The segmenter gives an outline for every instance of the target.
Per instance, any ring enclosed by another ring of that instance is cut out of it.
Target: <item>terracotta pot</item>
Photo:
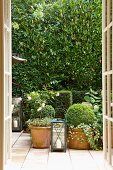
[[[37,148],[49,148],[50,147],[51,133],[51,127],[31,127],[31,131],[32,143],[32,147]]]
[[[79,149],[83,150],[86,149],[86,150],[90,149],[90,145],[87,140],[87,138],[82,129],[78,129],[75,128],[71,129],[71,136],[69,132],[68,133],[68,140],[67,144],[70,149]]]

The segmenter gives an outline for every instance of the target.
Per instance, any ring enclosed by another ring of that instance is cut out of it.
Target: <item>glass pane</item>
[[[10,157],[10,153],[11,143],[10,142],[12,141],[8,140],[11,138],[9,131],[10,129],[11,131],[11,123],[10,119],[6,119],[8,120],[5,120],[5,160],[9,159]]]
[[[53,140],[53,147],[55,148],[59,148],[59,149],[63,147],[64,147],[65,143],[64,144],[65,139],[65,135],[64,124],[62,123],[54,123],[53,126],[53,138],[52,136]]]
[[[11,68],[11,58],[12,60],[11,55],[11,50],[10,43],[11,45],[10,38],[10,32],[7,31],[7,29],[5,29],[5,43],[4,47],[5,53],[5,70],[6,72],[10,72]]]
[[[8,75],[5,75],[5,117],[9,116],[10,114],[10,110],[11,112],[10,107],[11,109],[10,99],[10,95],[9,82],[10,79]]]
[[[11,9],[10,0],[4,0],[4,21],[7,26],[10,27],[10,12],[11,14],[10,9]]]
[[[105,71],[107,71],[107,30],[104,34],[105,38],[105,43],[104,41],[105,45],[104,43],[105,47],[105,50],[104,48],[105,52],[105,64],[104,62],[105,66]]]
[[[110,29],[110,70],[112,70],[112,26]]]

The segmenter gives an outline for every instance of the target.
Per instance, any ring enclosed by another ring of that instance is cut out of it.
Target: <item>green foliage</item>
[[[102,96],[101,91],[95,91],[91,89],[90,90],[88,93],[87,92],[84,98],[86,102],[90,102],[88,103],[92,104],[93,110],[97,118],[97,121],[95,123],[96,128],[97,128],[102,136],[103,132],[103,122],[102,107]]]
[[[72,104],[74,105],[70,106],[68,110],[67,109],[66,118],[67,122],[69,126],[77,127],[78,125],[82,123],[87,124],[93,124],[96,119],[95,115],[90,106],[82,104]]]
[[[101,91],[95,91],[91,89],[90,90],[90,91],[85,94],[84,100],[87,102],[91,103],[93,105],[93,109],[96,114],[100,114],[98,113],[102,114],[102,96]]]
[[[47,116],[51,117],[52,116],[54,116],[54,108],[51,106],[45,106],[47,105],[47,101],[50,100],[52,99],[50,98],[54,98],[55,93],[51,91],[52,92],[46,91],[35,91],[37,92],[32,92],[26,95],[25,94],[23,107],[25,118],[26,116],[25,120],[36,118],[42,118]],[[49,115],[48,111],[50,110],[50,115]],[[43,108],[46,107],[45,109]]]
[[[13,95],[17,96],[34,91],[45,88],[57,90],[66,89],[70,89],[75,88],[76,90],[87,89],[90,87],[95,87],[95,89],[101,88],[101,7],[101,1],[99,0],[92,1],[76,0],[62,0],[48,0],[26,0],[28,1],[22,0],[18,1],[14,0],[12,2],[12,29],[13,51],[15,53],[19,53],[23,58],[27,59],[27,63],[23,64],[15,64],[13,67],[13,83],[15,83],[19,86],[13,86]]]
[[[77,128],[82,128],[84,132],[87,137],[87,139],[90,145],[91,149],[96,150],[102,149],[102,141],[101,136],[102,138],[100,131],[99,130],[95,125],[95,123],[91,125],[88,125],[83,123],[79,125],[78,124]]]
[[[67,110],[68,109],[71,104],[72,106],[72,95],[71,91],[60,91],[56,92],[56,97],[55,95],[54,99],[49,102],[55,109],[55,115],[57,118],[61,117],[59,118],[64,118]]]
[[[80,91],[72,90],[73,102],[74,103],[82,103],[84,101],[84,97],[86,93],[86,91]]]
[[[40,118],[30,119],[26,122],[29,128],[33,126],[42,127],[47,127],[51,126],[51,118],[46,117],[44,118]]]
[[[41,116],[42,114],[45,118],[45,116],[52,118],[55,117],[55,109],[50,105],[46,105],[46,106],[42,108],[41,112]]]

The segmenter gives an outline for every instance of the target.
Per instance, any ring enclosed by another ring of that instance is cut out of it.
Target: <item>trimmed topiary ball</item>
[[[73,126],[75,127],[82,123],[86,124],[90,124],[94,123],[94,121],[96,118],[94,113],[90,106],[82,104],[73,104],[72,107],[71,105],[67,111],[66,116],[67,122],[69,126]]]
[[[41,115],[43,115],[43,117],[48,117],[52,118],[55,117],[55,110],[51,105],[47,105],[43,107],[41,111]]]

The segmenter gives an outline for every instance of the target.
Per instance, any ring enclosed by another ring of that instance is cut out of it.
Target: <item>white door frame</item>
[[[4,59],[3,44],[3,1],[0,1],[0,170],[3,170],[4,168],[4,163],[5,165],[4,161],[5,163],[4,159],[5,155],[4,157],[4,115],[3,117],[4,113],[4,71],[3,67],[4,63]]]
[[[111,104],[113,101],[113,93],[112,94],[112,102],[110,96],[111,92],[113,92],[113,52],[111,55],[111,51],[113,51],[113,38],[112,39],[111,35],[113,32],[113,22],[112,24],[113,16],[113,0],[104,0],[102,1],[103,5],[103,17],[102,22],[103,20],[102,31],[102,35],[103,41],[102,45],[103,57],[103,67],[102,72],[103,76],[102,81],[103,79],[103,124],[104,144],[104,157],[105,159],[108,163],[110,165],[112,164],[111,141],[111,125],[113,121],[113,117],[111,108]],[[4,32],[5,29],[11,33],[10,30],[11,25],[7,25],[5,22],[4,12],[7,12],[7,8],[5,7],[6,3],[4,3],[8,0],[0,0],[0,170],[4,170],[5,168],[6,159],[10,158],[10,152],[7,158],[6,155],[7,150],[6,148],[8,140],[6,137],[6,132],[5,128],[7,123],[6,123],[5,119],[9,120],[10,127],[9,132],[11,132],[11,116],[10,118],[11,111],[11,107],[10,105],[8,116],[9,114],[9,118],[6,116],[5,118],[5,107],[6,109],[5,100],[5,85],[6,87],[5,75],[10,77],[10,82],[9,99],[10,99],[9,103],[11,104],[11,67],[8,73],[5,69],[5,59],[6,51],[5,53],[6,47],[8,45],[5,44],[4,37],[5,33]],[[11,66],[11,50],[8,51],[10,51],[9,58],[10,68]],[[8,17],[10,18],[11,13],[9,11]],[[11,2],[8,7],[9,8],[11,8]],[[112,59],[112,67],[111,64],[111,57]],[[112,15],[110,12],[112,8]],[[10,150],[10,146],[9,145],[8,150]],[[6,27],[7,28],[4,28],[4,23]],[[108,124],[107,128],[106,129],[106,124]],[[11,49],[11,43],[9,45]],[[112,31],[109,30],[112,28]],[[106,15],[107,12],[107,17]],[[11,42],[11,37],[10,40]],[[111,46],[112,43],[112,48]],[[112,86],[111,84],[112,81]],[[108,132],[108,137],[107,135]]]
[[[12,111],[11,109],[12,105],[12,62],[11,39],[11,0],[0,0],[0,170],[5,170],[8,160],[10,160],[11,156],[11,142],[12,126],[11,122],[12,118],[11,119]]]
[[[103,94],[103,145],[104,157],[105,161],[109,167],[110,168],[108,169],[113,168],[112,155],[112,144],[111,142],[113,138],[112,135],[112,131],[111,131],[113,123],[113,22],[112,24],[113,18],[113,0],[102,0],[102,76]]]

